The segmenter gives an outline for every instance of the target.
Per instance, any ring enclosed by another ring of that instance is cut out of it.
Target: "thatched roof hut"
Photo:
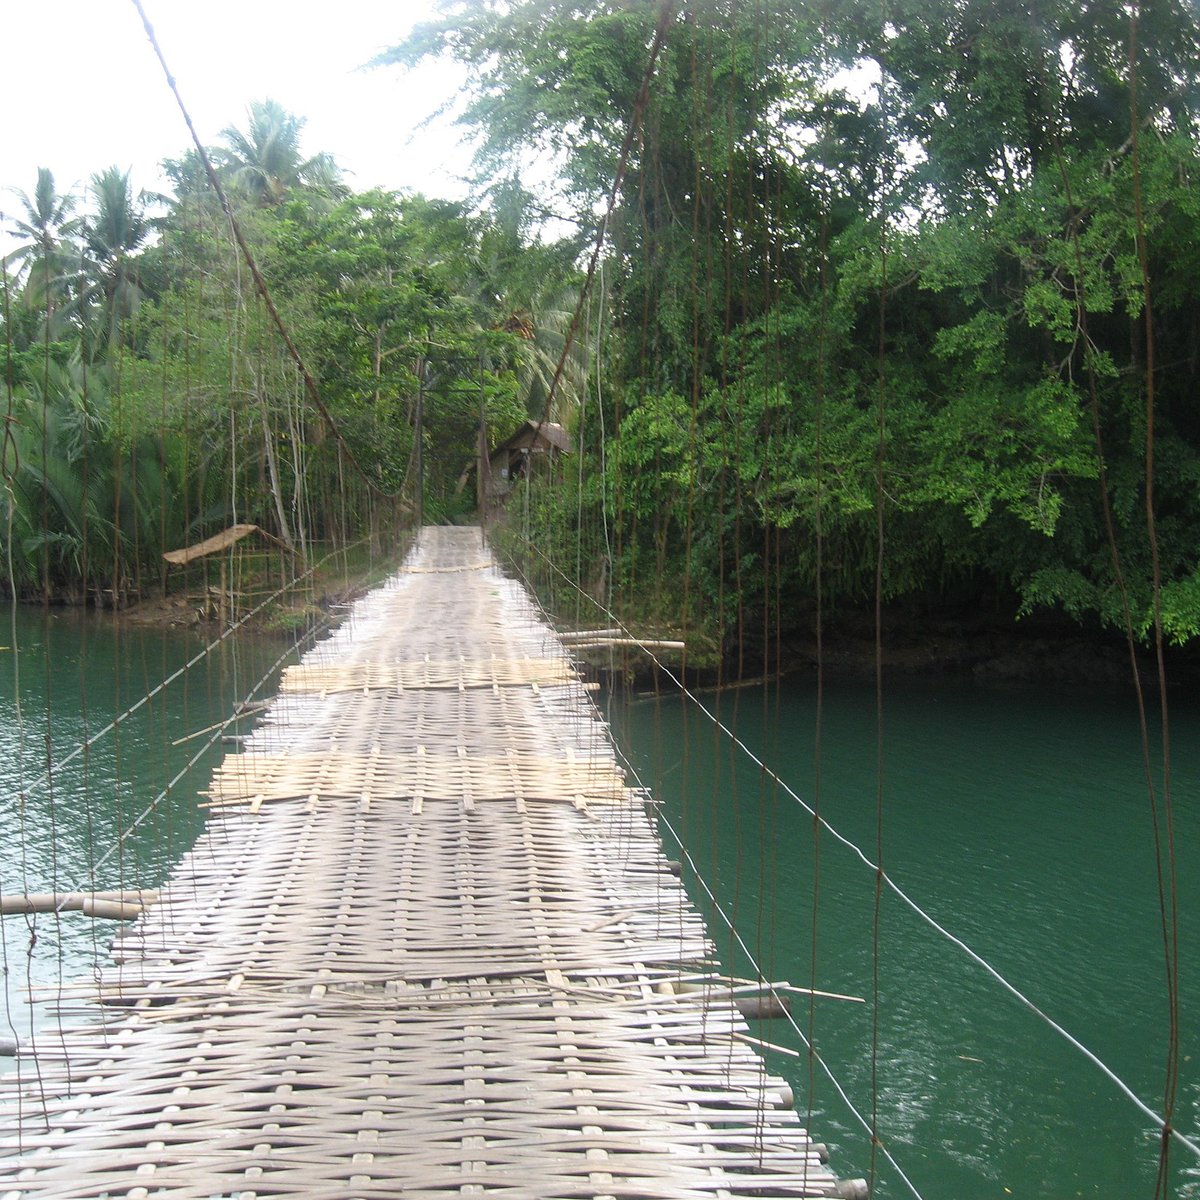
[[[502,500],[517,480],[525,474],[532,463],[540,458],[547,459],[574,452],[571,437],[560,424],[530,418],[523,422],[513,434],[494,448],[488,456],[490,471],[488,494],[490,498]],[[459,478],[455,492],[460,494],[478,465],[474,457],[464,468]]]

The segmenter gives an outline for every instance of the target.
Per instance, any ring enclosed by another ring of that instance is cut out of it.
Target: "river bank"
[[[883,669],[889,677],[998,684],[1125,685],[1131,680],[1130,653],[1124,637],[1111,630],[1081,626],[1061,614],[1047,613],[1020,619],[995,615],[916,612],[898,607],[884,611],[880,651]],[[800,680],[814,676],[820,664],[829,675],[852,680],[873,677],[876,666],[874,615],[868,611],[842,612],[825,624],[819,646],[814,625],[792,629],[772,647],[769,662],[760,645],[748,645],[741,654],[735,645],[727,645],[720,664],[688,665],[688,684],[695,687],[725,687],[781,677]],[[619,679],[639,690],[654,689],[657,670],[647,655],[634,650],[597,652],[585,659],[599,674]],[[1173,688],[1200,684],[1200,652],[1196,646],[1167,646],[1163,649],[1167,678]],[[1135,651],[1139,674],[1148,687],[1158,678],[1153,646],[1141,642]],[[660,661],[673,671],[679,670],[679,655],[664,654]]]
[[[371,579],[365,576],[340,586],[311,589],[298,596],[286,594],[262,607],[260,611],[251,610],[244,614],[245,625],[255,632],[292,636],[328,622],[330,616],[345,608],[372,585]],[[187,594],[143,599],[123,610],[109,611],[115,623],[147,628],[178,629],[196,628],[218,630],[221,619],[211,603],[206,605]]]
[[[1110,630],[1083,627],[1057,613],[1040,614],[1019,620],[976,616],[915,614],[901,610],[888,610],[883,616],[882,659],[886,671],[915,677],[972,679],[978,682],[1120,684],[1131,679],[1130,654],[1124,637]],[[846,615],[831,623],[823,635],[822,656],[825,666],[850,676],[874,673],[876,653],[872,614]],[[791,635],[784,644],[782,656],[787,674],[799,674],[816,669],[818,659],[816,635]],[[1165,647],[1168,678],[1180,683],[1200,680],[1200,656],[1193,647]],[[1151,679],[1157,671],[1152,645],[1140,644],[1136,656],[1142,679]]]
[[[280,586],[277,578],[253,576],[243,581],[239,591],[228,590],[223,607],[220,594],[204,577],[199,586],[180,580],[164,594],[147,595],[120,609],[110,611],[114,621],[141,628],[218,630],[222,625],[237,621],[255,633],[280,635],[292,639],[329,624],[356,599],[389,575],[406,553],[407,539],[402,547],[387,556],[336,553],[329,554],[289,586]]]
[[[899,602],[883,609],[882,662],[887,673],[915,678],[970,679],[979,682],[1004,683],[1123,684],[1130,679],[1130,656],[1124,637],[1112,629],[1080,623],[1060,612],[1044,611],[1021,617],[1010,607],[936,607]],[[815,672],[820,661],[827,670],[851,679],[874,674],[877,650],[872,608],[844,608],[826,619],[819,653],[815,619],[809,613],[784,616],[786,630],[764,655],[760,631],[749,629],[742,649],[728,638],[721,653],[710,633],[689,639],[688,681],[694,686],[724,686],[778,676],[802,678]],[[342,563],[340,556],[311,577],[253,609],[248,603],[235,613],[254,632],[291,638],[319,628],[394,569],[399,558]],[[218,630],[222,618],[211,589],[199,591],[181,581],[165,595],[150,595],[123,608],[101,610],[116,623],[142,628]],[[640,689],[654,684],[655,668],[646,655],[634,650],[624,649],[582,655],[600,674],[616,676]],[[1164,647],[1168,681],[1179,685],[1200,683],[1200,645]],[[1154,648],[1143,642],[1137,649],[1138,666],[1144,681],[1156,678]],[[687,636],[674,630],[645,635],[682,638]],[[662,660],[675,670],[679,656],[666,653]]]

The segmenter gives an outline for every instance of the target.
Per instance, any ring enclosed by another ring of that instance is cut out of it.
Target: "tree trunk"
[[[258,395],[264,443],[264,451],[268,472],[268,478],[279,526],[280,538],[292,553],[295,549],[294,542],[287,516],[280,485],[278,469],[271,433],[265,398],[260,390]]]

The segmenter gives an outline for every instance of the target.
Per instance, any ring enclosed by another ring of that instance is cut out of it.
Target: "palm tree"
[[[586,331],[575,329],[569,349],[566,344],[580,296],[573,263],[574,253],[563,243],[548,245],[530,239],[536,218],[534,197],[512,178],[492,188],[493,223],[482,231],[474,261],[473,299],[480,312],[481,322],[515,336],[515,365],[527,412],[534,416],[564,423],[575,413],[585,394],[590,364]]]
[[[88,366],[77,352],[66,364],[51,360],[14,397],[3,461],[9,491],[10,523],[0,531],[0,562],[12,567],[11,594],[39,594],[45,600],[68,595],[81,601],[90,590],[99,602],[121,604],[141,578],[143,568],[156,561],[167,543],[181,544],[185,537],[183,490],[177,450],[150,433],[122,439],[113,425],[114,378],[112,368]],[[12,544],[3,542],[10,531]]]
[[[171,186],[166,193],[146,193],[147,201],[170,210],[167,216],[155,223],[176,233],[197,216],[222,219],[219,200],[211,185],[204,160],[194,148],[186,150],[178,159],[164,159],[159,167]]]
[[[96,337],[95,346],[108,345],[115,335],[121,320],[137,310],[143,295],[136,258],[150,237],[153,226],[145,214],[145,194],[134,195],[129,171],[123,172],[114,166],[92,176],[91,189],[97,215],[85,226],[83,238],[86,254],[83,298],[86,304],[99,310],[103,319]]]
[[[532,416],[566,424],[574,415],[583,401],[587,385],[590,357],[584,334],[577,332],[564,356],[568,332],[573,322],[579,293],[577,287],[556,282],[530,297],[526,305],[502,304],[503,317],[498,327],[518,338],[516,354],[517,375],[526,409]]]
[[[251,103],[248,111],[249,127],[245,133],[232,125],[221,132],[227,148],[224,154],[224,166],[234,183],[263,207],[277,207],[294,191],[303,190],[325,198],[335,198],[344,193],[339,171],[332,157],[323,153],[304,159],[300,149],[300,133],[306,121],[286,111],[277,101],[268,99]]]
[[[23,241],[7,257],[18,266],[18,275],[24,278],[23,301],[31,307],[45,309],[48,326],[55,313],[69,297],[69,276],[78,259],[78,252],[72,241],[80,227],[80,221],[74,214],[76,199],[71,193],[60,194],[56,189],[52,172],[47,168],[39,167],[33,195],[13,188],[24,214],[11,220],[10,231]]]

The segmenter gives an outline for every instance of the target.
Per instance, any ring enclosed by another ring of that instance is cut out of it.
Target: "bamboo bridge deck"
[[[326,1198],[503,1196],[513,1200],[834,1196],[859,1193],[838,1184],[794,1112],[786,1085],[766,1072],[725,989],[681,986],[713,978],[712,944],[662,853],[645,795],[627,786],[606,731],[562,646],[520,587],[502,576],[474,530],[426,529],[404,568],[283,677],[280,693],[241,752],[227,756],[208,789],[209,827],[149,908],[116,944],[114,964],[65,1003],[63,1029],[49,1032],[1,1085],[0,1197]]]

